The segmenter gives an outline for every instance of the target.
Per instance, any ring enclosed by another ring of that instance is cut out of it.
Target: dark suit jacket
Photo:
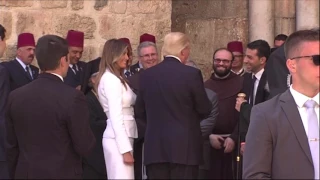
[[[71,87],[76,88],[78,86],[83,84],[84,78],[84,72],[86,68],[86,63],[82,61],[79,61],[77,64],[79,71],[77,75],[73,72],[72,68],[69,67],[67,75],[64,79],[64,83],[70,85]]]
[[[288,77],[291,77],[286,65],[286,59],[284,51],[284,45],[282,45],[282,46],[276,49],[270,56],[267,62],[265,69],[268,75],[267,78],[270,90],[270,95],[269,99],[281,93],[285,92],[288,88]],[[291,78],[289,78],[290,83],[291,85]]]
[[[99,101],[95,95],[92,91],[89,91],[86,96],[90,114],[90,124],[92,131],[94,134],[97,142],[94,148],[90,154],[84,158],[83,163],[84,163],[88,166],[84,166],[91,169],[92,170],[87,172],[94,172],[98,175],[107,177],[106,174],[106,170],[103,151],[102,142],[102,137],[106,127],[106,123],[107,117]],[[91,178],[89,177],[85,177],[83,178],[86,179]],[[86,174],[86,176],[89,176],[89,174]],[[90,176],[93,177],[98,177],[96,176]]]
[[[147,69],[140,75],[140,90],[136,102],[136,116],[147,120],[147,126],[145,135],[144,152],[144,160],[145,165],[156,163],[173,163],[189,165],[199,165],[202,161],[202,139],[200,127],[200,121],[208,116],[211,110],[212,105],[209,100],[204,89],[203,81],[201,71],[192,67],[187,66],[183,64],[178,60],[172,57],[166,57],[162,63]]]
[[[90,78],[93,73],[98,72],[99,68],[100,60],[101,62],[101,57],[99,57],[93,60],[88,62],[85,66],[83,74],[83,79],[82,83],[81,90],[84,94],[86,94],[92,89],[88,86],[89,80]]]
[[[5,108],[6,102],[10,89],[9,77],[7,72],[5,68],[0,63],[0,161],[6,161],[5,154],[5,146],[4,148],[5,142],[5,130],[4,126],[5,116]]]
[[[246,73],[244,76],[243,88],[242,92],[246,94],[246,98],[244,98],[248,101],[244,103],[243,102],[240,108],[240,141],[243,142],[245,141],[245,137],[249,126],[250,120],[250,116],[252,107],[253,106],[248,103],[251,90],[252,73]],[[264,71],[259,82],[255,98],[255,105],[263,102],[267,100],[269,96],[269,91],[266,87],[267,81],[267,75],[266,71]]]
[[[259,104],[253,107],[251,115],[251,121],[246,139],[246,148],[244,153],[243,176],[244,179],[314,179],[314,169],[307,136],[295,102],[289,90],[274,97],[270,100]]]
[[[88,108],[85,97],[83,93],[63,83],[60,78],[52,74],[42,73],[36,80],[14,91],[9,95],[6,114],[7,154],[7,159],[9,166],[9,173],[11,178],[34,179],[68,179],[82,178],[82,166],[81,157],[88,154],[95,144],[95,139],[89,125],[89,115]]]
[[[212,104],[211,112],[209,116],[205,119],[200,122],[200,126],[203,138],[203,155],[204,165],[203,163],[200,167],[200,169],[210,170],[210,164],[211,146],[209,140],[209,135],[212,134],[213,129],[219,113],[218,108],[218,99],[217,94],[213,91],[209,89],[206,88],[206,93],[208,97]]]
[[[133,75],[140,71],[141,69],[138,61],[137,63],[131,66],[130,69],[131,74]]]
[[[8,73],[10,82],[10,91],[14,90],[27,84],[31,82],[33,80],[29,78],[25,70],[17,60],[16,59],[14,60],[2,63],[3,65],[6,69]],[[33,79],[36,79],[39,74],[39,68],[36,67],[32,65],[30,65],[31,72],[33,76]]]

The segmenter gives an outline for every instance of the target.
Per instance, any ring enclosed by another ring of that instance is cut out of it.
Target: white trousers
[[[123,155],[119,152],[115,139],[109,138],[103,138],[102,142],[103,146],[104,155],[107,173],[108,179],[123,179],[121,180],[128,179],[134,179],[134,165],[128,165],[124,163],[123,159]],[[129,138],[132,146],[133,148],[133,143],[134,139],[133,138]]]

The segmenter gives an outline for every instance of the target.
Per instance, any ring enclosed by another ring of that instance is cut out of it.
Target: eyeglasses
[[[158,55],[156,53],[152,53],[150,54],[146,54],[139,57],[147,58],[152,57],[156,57]]]
[[[221,61],[223,64],[227,64],[231,62],[233,60],[221,59],[213,59],[214,63],[219,64]]]
[[[289,58],[293,60],[294,59],[307,58],[311,58],[312,59],[314,64],[317,66],[319,66],[320,62],[319,63],[320,55],[312,55],[310,56],[300,56],[291,58]]]

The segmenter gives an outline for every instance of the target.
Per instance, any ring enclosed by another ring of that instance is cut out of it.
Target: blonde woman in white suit
[[[123,72],[127,65],[128,61],[128,45],[123,41],[115,39],[111,39],[105,43],[99,69],[98,80],[98,94],[99,100],[108,118],[106,130],[104,132],[102,141],[106,166],[108,179],[134,179],[134,173],[133,144],[134,138],[137,138],[137,129],[134,115],[133,106],[135,102],[136,96],[130,88],[127,83]]]

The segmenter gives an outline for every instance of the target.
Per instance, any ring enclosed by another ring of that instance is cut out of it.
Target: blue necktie
[[[315,179],[319,179],[319,130],[318,119],[316,114],[315,109],[317,103],[313,100],[308,100],[307,102],[306,100],[305,107],[307,108],[308,128],[308,140],[313,162],[315,174]]]

